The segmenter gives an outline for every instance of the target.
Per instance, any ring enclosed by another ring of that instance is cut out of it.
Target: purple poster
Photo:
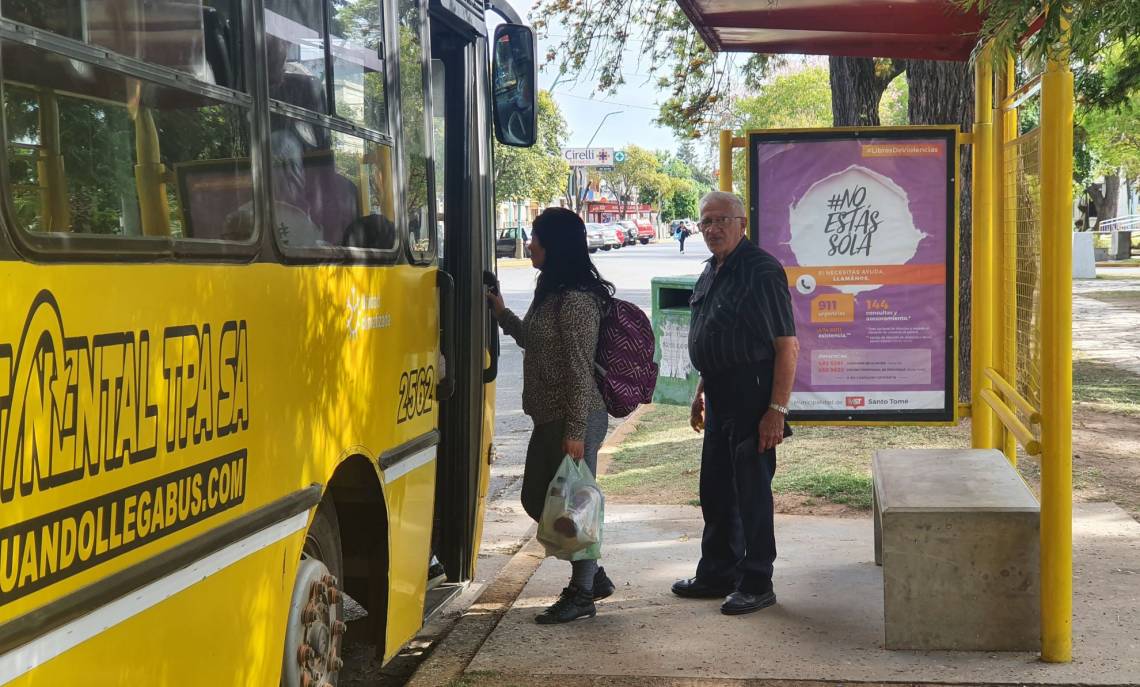
[[[794,420],[914,421],[952,421],[954,417],[954,376],[956,349],[953,340],[953,312],[956,143],[954,130],[874,130],[756,133],[749,135],[751,223],[761,246],[777,258],[787,271],[801,350],[791,402]]]

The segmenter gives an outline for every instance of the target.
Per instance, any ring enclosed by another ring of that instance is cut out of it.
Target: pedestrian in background
[[[540,271],[532,304],[522,320],[507,307],[497,289],[487,295],[492,311],[505,333],[511,336],[524,351],[522,408],[535,424],[527,450],[521,498],[526,513],[537,522],[541,518],[547,490],[565,455],[584,462],[596,476],[597,454],[608,430],[608,413],[594,376],[594,363],[602,314],[615,293],[614,285],[603,279],[589,257],[583,220],[576,213],[564,208],[551,207],[543,211],[534,221],[530,248],[532,265]],[[595,560],[574,560],[570,582],[555,603],[535,618],[539,624],[561,623],[596,615],[595,601],[612,595],[615,586]]]
[[[724,598],[720,611],[730,615],[751,613],[776,603],[772,580],[776,552],[771,482],[776,466],[776,447],[791,433],[785,421],[799,352],[786,273],[778,261],[745,237],[747,219],[741,199],[731,193],[712,192],[700,199],[700,228],[712,254],[691,295],[690,360],[702,376],[691,409],[691,427],[704,432],[699,491],[704,522],[701,557],[694,577],[674,583],[673,593],[688,598]]]
[[[690,236],[690,231],[687,225],[682,223],[678,231],[678,239],[680,246],[680,253],[684,254],[684,248],[686,239]]]

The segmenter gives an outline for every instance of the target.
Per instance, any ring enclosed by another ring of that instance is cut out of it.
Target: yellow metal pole
[[[58,103],[55,93],[49,90],[43,90],[39,97],[39,116],[41,148],[37,165],[38,180],[41,187],[41,202],[44,219],[44,230],[48,232],[65,232],[70,230],[70,209],[60,133]]]
[[[148,236],[170,236],[169,210],[165,182],[166,170],[162,163],[158,133],[150,109],[146,107],[139,107],[134,115],[136,150],[135,178],[143,233]]]
[[[992,200],[994,196],[993,181],[993,81],[988,47],[975,63],[975,111],[972,176],[973,189],[971,267],[971,415],[972,447],[977,448],[994,448],[995,415],[981,397],[981,391],[990,387],[983,370],[993,366],[994,318],[993,312],[994,278],[993,252]]]
[[[1069,64],[1066,36],[1058,54],[1048,60],[1042,81],[1041,103],[1042,205],[1042,416],[1041,511],[1042,659],[1049,662],[1069,662],[1072,655],[1072,277],[1072,172],[1074,83]],[[1053,5],[1052,11],[1060,11],[1060,5]]]
[[[733,136],[731,130],[721,130],[719,136],[719,172],[718,187],[720,191],[732,193],[733,189],[732,155],[733,147]]]
[[[1019,172],[1016,155],[1007,168],[1005,156],[1006,144],[1018,136],[1016,108],[1005,109],[1001,104],[1013,91],[1016,84],[1012,58],[1007,54],[999,61],[996,79],[993,127],[995,197],[994,202],[995,252],[999,257],[997,262],[999,273],[995,278],[1001,307],[994,320],[1001,335],[995,336],[994,361],[1006,380],[1017,389],[1017,219],[1016,186]],[[1017,443],[1013,432],[1007,430],[1002,433],[1001,448],[1012,465],[1017,465]],[[1010,203],[1006,202],[1010,184],[1013,188]]]

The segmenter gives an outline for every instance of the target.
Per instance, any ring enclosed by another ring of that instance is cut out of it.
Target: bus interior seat
[[[346,227],[341,243],[343,246],[373,249],[390,250],[395,248],[397,237],[395,225],[389,218],[375,213],[356,219]]]

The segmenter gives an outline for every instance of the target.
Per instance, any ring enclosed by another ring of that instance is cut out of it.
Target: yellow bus
[[[425,616],[473,576],[490,461],[498,339],[484,303],[484,285],[494,267],[491,136],[509,145],[532,145],[535,125],[533,35],[502,0],[487,5],[509,20],[488,36],[482,1],[457,0],[5,0],[0,7],[4,155],[0,230],[0,685],[332,685],[338,676],[346,594],[364,607],[360,628],[386,660],[419,630]]]

